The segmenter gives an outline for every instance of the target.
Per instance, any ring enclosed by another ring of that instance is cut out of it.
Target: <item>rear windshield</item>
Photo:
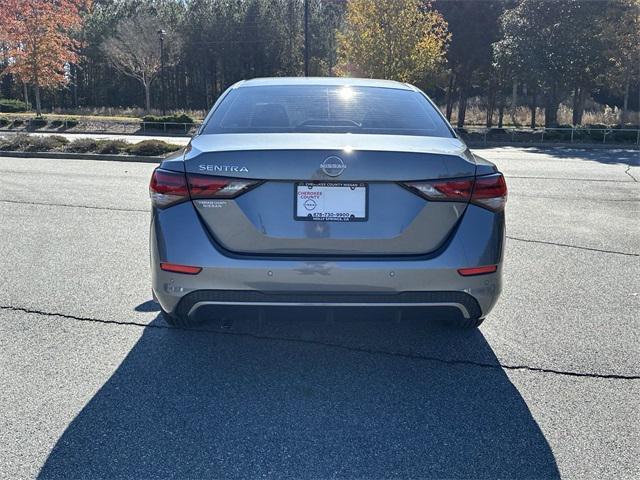
[[[301,85],[269,86],[243,87],[232,90],[222,101],[204,128],[203,134],[229,133],[352,133],[452,137],[452,133],[436,110],[420,92],[408,90],[372,87]]]

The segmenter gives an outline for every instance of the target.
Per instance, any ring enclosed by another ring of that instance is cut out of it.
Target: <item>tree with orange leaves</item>
[[[9,66],[4,73],[11,73],[24,82],[34,87],[37,116],[41,116],[40,90],[66,84],[69,79],[66,70],[69,64],[77,61],[78,42],[72,37],[72,32],[82,24],[81,10],[90,7],[90,0],[1,0],[0,17],[0,38],[8,47]]]

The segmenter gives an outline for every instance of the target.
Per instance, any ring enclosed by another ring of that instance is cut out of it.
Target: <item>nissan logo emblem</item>
[[[329,156],[322,162],[320,166],[322,170],[327,176],[334,177],[341,175],[346,168],[344,161],[338,156]]]

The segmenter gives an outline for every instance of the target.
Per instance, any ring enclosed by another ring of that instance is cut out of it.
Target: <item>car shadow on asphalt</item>
[[[158,312],[160,311],[160,307],[158,303],[156,301],[152,300],[148,300],[136,306],[134,310],[137,312]]]
[[[40,473],[40,478],[209,478],[213,477],[384,478],[559,478],[559,473],[551,449],[521,396],[505,374],[480,331],[461,332],[443,328],[423,319],[326,316],[285,311],[265,317],[252,316],[206,323],[207,332],[148,327],[116,371],[72,421],[51,452]],[[151,326],[166,326],[159,315]],[[458,359],[471,363],[447,363]],[[472,362],[494,365],[481,367]]]

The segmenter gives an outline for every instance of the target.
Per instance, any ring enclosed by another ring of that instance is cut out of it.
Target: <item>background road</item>
[[[640,301],[640,169],[637,151],[596,151],[499,148],[475,151],[500,165],[510,187],[504,295],[479,332],[452,332],[429,324],[378,318],[338,318],[332,322],[319,316],[297,317],[287,312],[259,321],[248,316],[204,325],[204,331],[171,330],[159,317],[149,293],[147,184],[153,165],[86,161],[0,158],[0,477],[169,477],[255,477],[610,478],[638,478],[640,448],[640,362],[638,320]]]

